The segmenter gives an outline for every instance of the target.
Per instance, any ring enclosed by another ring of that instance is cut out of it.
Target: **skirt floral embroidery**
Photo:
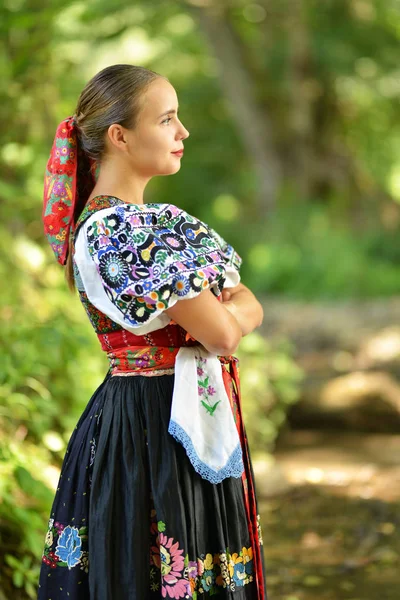
[[[152,600],[166,598],[203,600],[215,595],[222,598],[259,600],[253,557],[243,497],[243,486],[240,479],[229,478],[216,485],[201,478],[194,470],[184,450],[167,431],[175,375],[122,377],[108,375],[90,400],[70,438],[52,508],[44,545],[37,600]],[[264,589],[261,597],[266,600],[267,596]]]
[[[253,581],[253,555],[252,548],[243,547],[239,553],[230,554],[228,549],[221,553],[214,554],[208,553],[194,560],[189,560],[188,554],[184,555],[184,550],[179,548],[179,543],[165,533],[166,527],[162,521],[156,522],[155,511],[153,509],[151,531],[155,539],[151,547],[150,562],[150,587],[152,592],[159,592],[160,588],[163,597],[182,598],[190,597],[195,599],[206,591],[216,595],[221,589],[227,588],[234,592],[237,586],[241,587]]]

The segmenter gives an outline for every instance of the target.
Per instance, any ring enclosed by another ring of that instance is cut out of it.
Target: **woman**
[[[59,124],[46,170],[43,219],[46,234],[58,261],[65,266],[69,285],[75,286],[110,364],[109,371],[82,414],[68,444],[46,534],[38,594],[39,600],[142,600],[164,598],[207,598],[214,594],[224,598],[266,600],[262,543],[251,463],[241,413],[237,358],[232,356],[241,338],[261,324],[262,308],[252,293],[240,281],[240,257],[215,231],[174,204],[144,204],[143,192],[152,176],[173,174],[179,171],[185,140],[190,135],[178,118],[178,102],[174,88],[165,77],[144,68],[128,65],[115,65],[102,70],[86,86],[79,99],[75,115]]]

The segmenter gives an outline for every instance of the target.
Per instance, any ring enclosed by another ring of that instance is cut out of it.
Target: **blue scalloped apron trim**
[[[196,452],[191,439],[181,426],[175,422],[171,420],[168,427],[168,431],[184,448],[191,463],[198,474],[203,478],[214,484],[220,483],[226,478],[231,477],[240,478],[244,470],[242,451],[241,444],[239,443],[224,466],[218,472],[202,461],[201,461]]]

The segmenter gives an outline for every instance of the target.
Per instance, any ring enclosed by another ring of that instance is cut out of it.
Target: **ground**
[[[291,486],[286,491],[270,498],[260,495],[269,600],[400,600],[400,436],[314,431],[286,432],[280,442],[275,457],[279,468]],[[265,480],[260,488],[266,490]]]

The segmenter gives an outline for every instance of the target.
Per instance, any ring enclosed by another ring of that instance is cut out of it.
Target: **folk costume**
[[[209,287],[220,301],[222,288],[239,284],[241,259],[234,249],[206,224],[173,204],[130,204],[112,196],[98,196],[85,203],[96,181],[96,163],[83,154],[78,142],[73,116],[59,124],[46,170],[43,217],[45,232],[58,261],[65,265],[71,240],[75,284],[81,301],[109,360],[109,371],[84,410],[69,441],[51,511],[41,564],[38,600],[152,600],[164,598],[206,599],[214,595],[235,600],[266,600],[263,548],[252,466],[241,408],[238,358],[212,355],[164,312],[181,299],[193,298]],[[78,202],[84,211],[77,215]]]

